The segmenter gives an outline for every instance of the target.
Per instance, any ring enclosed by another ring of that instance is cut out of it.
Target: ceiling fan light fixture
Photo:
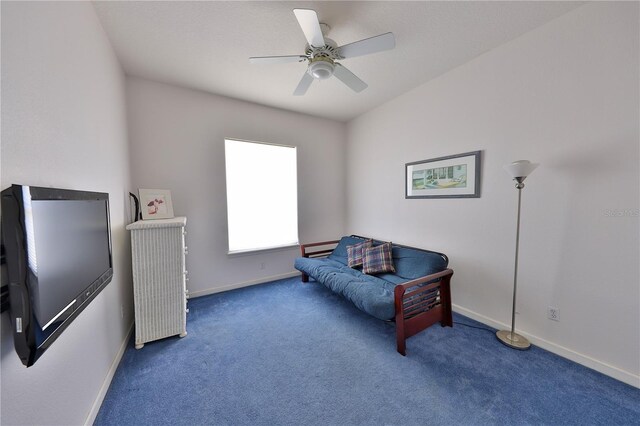
[[[332,61],[326,60],[316,60],[311,63],[308,70],[309,74],[315,78],[321,80],[329,78],[333,75],[335,67]]]

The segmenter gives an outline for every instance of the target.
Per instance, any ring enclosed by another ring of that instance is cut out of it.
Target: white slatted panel
[[[135,329],[135,341],[138,346],[150,341],[176,335],[186,335],[186,308],[184,227],[186,223],[186,217],[166,220],[142,221],[126,226],[131,232],[133,276],[134,284]]]

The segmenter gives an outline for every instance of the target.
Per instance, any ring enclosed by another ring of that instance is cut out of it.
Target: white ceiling
[[[256,2],[220,1],[206,2],[101,2],[94,2],[100,19],[127,74],[146,78],[285,109],[346,121],[367,111],[581,5],[577,2],[508,1],[504,2],[397,2],[393,1],[361,2],[341,2],[325,1],[303,2],[264,1]],[[294,97],[292,93],[306,69],[306,64],[250,65],[249,56],[289,55],[303,54],[306,41],[292,11],[296,7],[315,9],[321,21],[332,26],[327,36],[341,45],[390,31],[397,37],[395,50],[340,61],[370,86],[362,92],[356,94],[335,78],[314,82],[305,97]]]

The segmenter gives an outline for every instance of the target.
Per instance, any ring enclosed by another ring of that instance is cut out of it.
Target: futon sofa
[[[395,271],[372,275],[363,273],[360,269],[349,267],[348,249],[369,240],[373,248],[385,242],[352,235],[343,237],[339,240],[313,243],[301,245],[301,256],[295,260],[295,268],[302,272],[302,282],[308,282],[309,276],[350,301],[361,310],[381,320],[395,321],[396,330],[397,350],[401,355],[406,355],[406,339],[425,329],[436,322],[440,322],[442,326],[452,326],[452,318],[450,288],[450,281],[453,271],[447,268],[449,260],[445,254],[397,244],[391,244],[393,263]]]

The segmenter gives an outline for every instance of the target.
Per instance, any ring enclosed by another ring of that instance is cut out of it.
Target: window
[[[294,147],[225,139],[227,205],[229,249],[229,253],[266,249],[294,245],[298,244],[297,189],[297,151]]]

